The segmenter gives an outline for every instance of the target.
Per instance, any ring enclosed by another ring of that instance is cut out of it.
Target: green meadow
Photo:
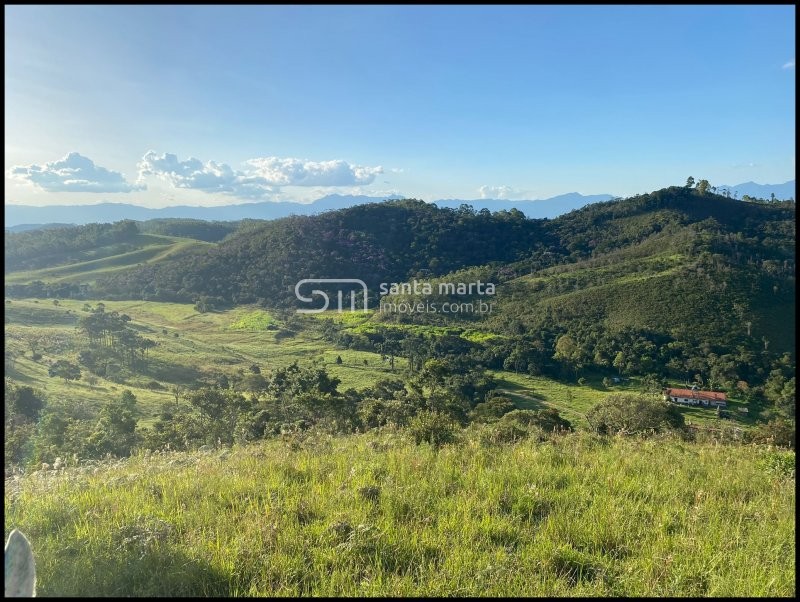
[[[463,431],[456,442],[439,449],[413,443],[405,432],[384,429],[361,435],[333,436],[314,432],[211,452],[152,454],[17,477],[6,482],[5,531],[17,526],[31,539],[37,564],[39,594],[47,596],[467,596],[795,596],[795,453],[750,446],[687,443],[669,436],[647,440],[619,437],[605,438],[583,432],[504,445],[483,444],[476,426]]]
[[[81,380],[66,382],[48,376],[48,367],[52,360],[67,358],[75,362],[82,336],[77,329],[78,320],[83,314],[84,301],[62,300],[57,305],[46,299],[23,299],[6,303],[6,375],[15,381],[41,390],[48,396],[100,404],[128,389],[134,393],[145,414],[145,424],[162,403],[172,399],[171,386],[192,387],[200,380],[220,374],[230,375],[240,368],[246,370],[254,364],[267,371],[294,363],[323,367],[341,380],[340,390],[365,388],[384,378],[401,376],[406,367],[405,358],[396,358],[394,373],[378,353],[339,349],[307,329],[291,331],[291,335],[280,339],[281,322],[259,307],[244,306],[226,311],[199,313],[189,304],[134,301],[103,301],[107,312],[116,311],[131,316],[131,325],[144,335],[159,344],[149,352],[146,371],[119,384],[97,376],[87,380],[88,372],[84,370]],[[36,361],[32,360],[31,340],[42,357]],[[165,390],[147,388],[154,381]]]

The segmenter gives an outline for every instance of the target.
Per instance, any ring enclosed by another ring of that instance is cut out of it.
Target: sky
[[[207,206],[281,200],[308,202],[327,194],[402,195],[431,201],[444,198],[540,199],[570,192],[626,196],[684,183],[689,175],[715,184],[782,183],[795,178],[795,6],[369,6],[189,6],[5,6],[5,203],[38,205],[114,202],[156,207],[182,204]]]

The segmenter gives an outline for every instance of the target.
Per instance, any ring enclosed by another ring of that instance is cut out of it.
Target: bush
[[[777,417],[766,423],[762,423],[748,434],[748,440],[753,443],[770,444],[781,447],[786,447],[791,449],[795,449],[795,421],[786,418]]]
[[[515,443],[523,440],[535,435],[538,440],[544,440],[544,433],[537,427],[533,425],[524,425],[516,421],[504,418],[484,427],[480,432],[479,439],[482,445],[487,446]]]
[[[644,434],[678,429],[682,429],[685,425],[683,416],[676,407],[668,403],[647,395],[623,394],[612,394],[589,410],[586,416],[591,427],[597,432],[603,434]]]
[[[515,410],[507,414],[503,417],[503,421],[512,422],[526,426],[536,426],[546,432],[569,430],[571,429],[571,423],[567,420],[561,417],[558,411],[553,408],[546,408],[538,410]]]
[[[404,426],[408,424],[415,412],[416,408],[405,400],[385,399],[368,398],[359,403],[358,416],[365,428],[376,428],[392,423],[399,426]]]
[[[776,475],[780,477],[789,478],[794,478],[796,473],[796,460],[794,452],[773,452],[768,454],[761,460],[761,464],[765,471]]]
[[[510,399],[498,396],[475,406],[470,415],[471,420],[475,422],[492,422],[515,410],[516,406]]]
[[[420,412],[412,418],[409,424],[409,431],[417,444],[427,442],[436,448],[440,447],[455,440],[458,429],[458,425],[447,415],[439,412],[425,410]]]

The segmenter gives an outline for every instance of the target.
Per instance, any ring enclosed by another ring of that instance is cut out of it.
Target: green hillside
[[[38,281],[45,283],[61,283],[92,284],[99,278],[116,272],[133,268],[149,263],[162,261],[190,250],[200,250],[211,245],[201,241],[170,236],[143,234],[132,239],[130,243],[134,250],[124,250],[115,245],[95,248],[91,255],[96,259],[80,260],[80,255],[73,256],[71,263],[32,270],[13,271],[6,273],[5,280],[7,284],[23,284]]]
[[[17,526],[32,540],[40,596],[324,596],[795,596],[795,486],[793,453],[751,447],[689,444],[670,438],[651,440],[602,438],[585,433],[500,445],[484,443],[477,428],[440,450],[414,444],[404,433],[390,430],[343,438],[315,433],[210,453],[138,455],[130,459],[37,473],[5,482],[5,533]]]

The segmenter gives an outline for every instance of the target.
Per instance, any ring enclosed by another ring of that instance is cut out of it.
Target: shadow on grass
[[[143,552],[138,546],[122,550],[109,547],[99,553],[73,545],[59,553],[51,555],[48,559],[55,562],[37,562],[37,595],[42,596],[117,597],[189,596],[206,597],[227,597],[231,595],[231,584],[228,577],[204,561],[193,559],[171,546],[165,544]]]
[[[201,371],[194,367],[166,362],[152,359],[148,359],[146,369],[141,372],[142,375],[160,381],[168,383],[173,383],[190,384],[199,381],[203,375]]]
[[[512,390],[502,386],[497,389],[498,396],[505,396],[510,398],[516,404],[519,409],[530,410],[537,410],[552,408],[547,402],[547,396],[540,394],[535,394],[518,390]]]
[[[35,383],[36,379],[33,378],[18,370],[16,366],[11,367],[11,366],[6,365],[5,370],[5,376],[14,380],[27,383]]]

